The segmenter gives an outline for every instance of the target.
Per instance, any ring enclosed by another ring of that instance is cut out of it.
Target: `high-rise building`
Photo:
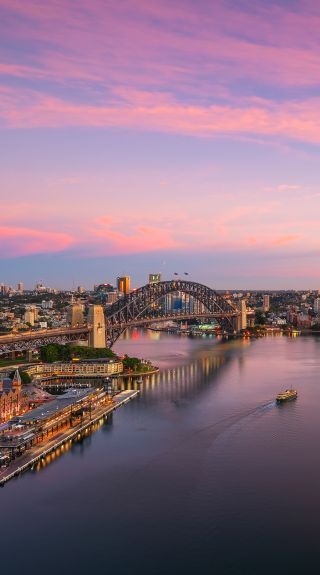
[[[161,282],[161,273],[158,273],[154,274],[149,274],[149,284],[152,284]]]
[[[128,295],[130,292],[130,277],[128,276],[117,277],[117,285],[118,291],[124,294],[124,295]]]
[[[105,348],[106,346],[105,322],[104,311],[102,305],[92,305],[89,307],[88,318],[88,326],[92,328],[89,334],[89,346],[95,348]]]
[[[77,303],[71,305],[68,310],[67,317],[67,321],[71,328],[73,328],[81,326],[84,324],[83,305],[81,304]]]
[[[24,291],[24,286],[23,282],[19,282],[18,285],[18,291],[21,295]]]
[[[246,329],[247,327],[247,315],[246,300],[244,299],[242,299],[240,303],[240,309],[241,313],[240,326],[241,329]]]
[[[268,312],[270,308],[270,296],[269,294],[265,294],[264,296],[263,294],[263,311]]]
[[[316,298],[314,301],[314,311],[317,315],[318,314],[320,313],[320,298]]]
[[[83,286],[78,286],[77,290],[79,294],[80,294],[84,293],[85,289]]]

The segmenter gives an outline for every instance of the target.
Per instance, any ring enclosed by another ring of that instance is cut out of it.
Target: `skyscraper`
[[[117,285],[118,291],[126,295],[128,295],[130,292],[130,277],[128,276],[117,277]]]
[[[242,299],[240,303],[241,318],[240,322],[240,328],[242,329],[246,329],[247,327],[247,315],[246,300],[244,299]]]
[[[89,335],[89,346],[95,348],[105,348],[106,346],[105,322],[104,311],[102,305],[92,305],[89,307],[88,318],[88,324],[91,328]]]
[[[24,291],[24,286],[23,282],[19,282],[18,285],[18,291],[21,295]]]
[[[265,294],[263,297],[263,311],[268,312],[270,308],[270,296],[269,294]]]

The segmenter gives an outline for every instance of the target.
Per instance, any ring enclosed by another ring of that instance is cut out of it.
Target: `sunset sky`
[[[0,283],[15,283],[22,279],[28,287],[40,280],[55,287],[89,286],[104,281],[113,282],[116,275],[130,274],[135,285],[145,284],[149,272],[161,272],[167,280],[176,272],[190,272],[190,278],[218,288],[320,288],[320,3],[309,0],[81,0],[0,0],[1,43],[0,130],[1,205],[0,216]]]

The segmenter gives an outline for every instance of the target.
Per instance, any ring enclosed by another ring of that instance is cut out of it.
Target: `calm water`
[[[160,373],[142,386],[140,397],[116,412],[110,422],[38,473],[30,472],[6,485],[0,492],[1,535],[0,544],[2,570],[12,573],[106,573],[138,575],[194,573],[205,574],[318,573],[320,509],[320,339],[273,337],[253,342],[222,343],[214,339],[192,339],[136,331],[116,345],[117,351],[151,359],[162,368]],[[291,384],[299,390],[299,400],[281,406],[275,406],[274,398],[278,391]]]

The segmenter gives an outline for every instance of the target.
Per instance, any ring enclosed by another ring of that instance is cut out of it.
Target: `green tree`
[[[265,325],[266,323],[266,319],[265,315],[262,311],[258,310],[256,310],[255,315],[255,324],[258,325]]]

